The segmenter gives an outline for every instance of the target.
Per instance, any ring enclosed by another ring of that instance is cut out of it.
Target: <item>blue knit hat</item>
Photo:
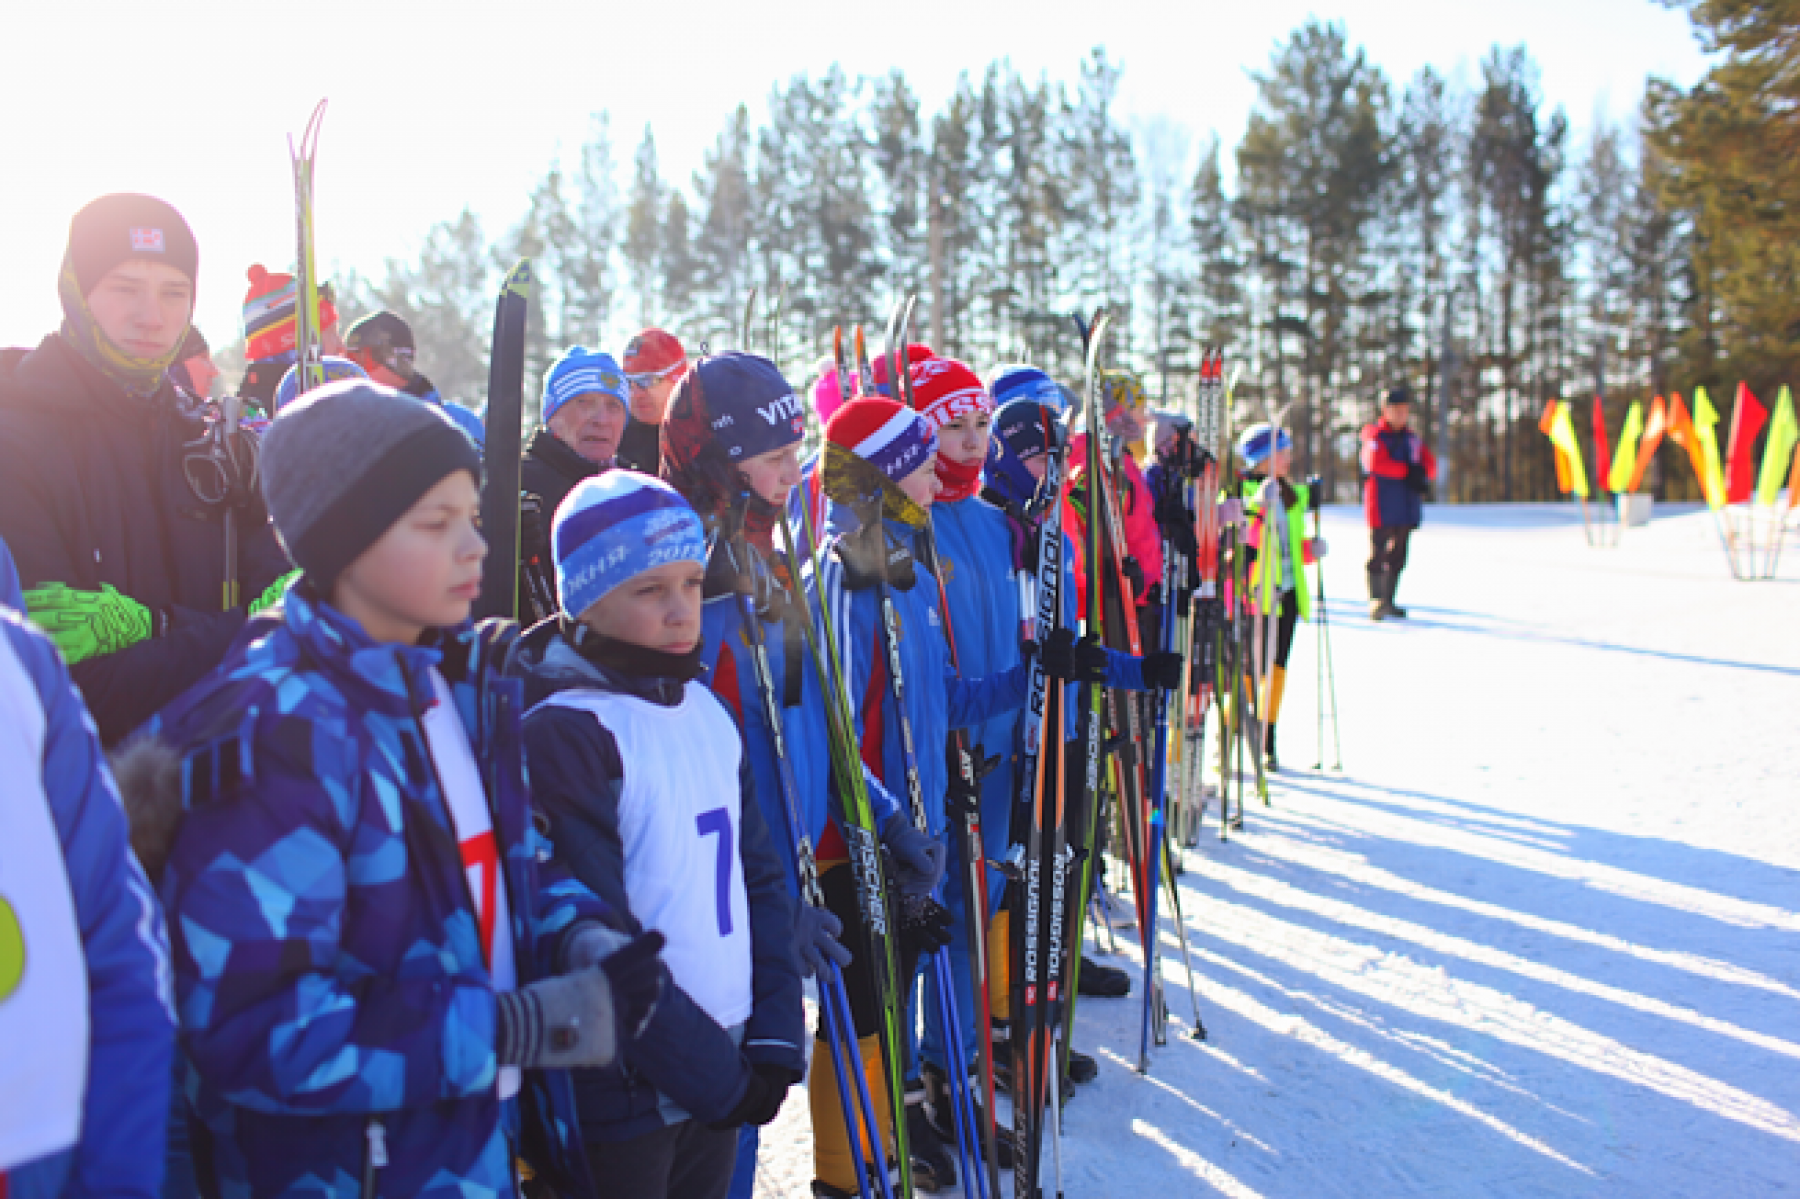
[[[615,469],[577,483],[554,514],[551,537],[555,559],[559,600],[565,613],[576,618],[618,586],[647,570],[673,562],[688,561],[703,565],[707,559],[703,523],[685,499],[674,488],[654,477],[625,469]]]
[[[1002,406],[1013,400],[1022,399],[1034,400],[1048,405],[1059,412],[1066,408],[1065,391],[1041,369],[1024,364],[1002,364],[990,369],[988,386],[996,404]]]
[[[577,345],[569,348],[552,366],[545,379],[542,406],[542,421],[547,424],[561,407],[577,395],[589,392],[598,392],[612,396],[628,407],[628,393],[625,378],[616,361],[608,354]]]
[[[1269,423],[1263,422],[1249,427],[1239,436],[1236,447],[1238,454],[1247,468],[1254,469],[1266,462],[1273,452],[1292,450],[1292,439],[1286,428],[1280,429],[1278,439],[1275,431]]]
[[[984,472],[986,485],[1001,496],[1022,508],[1033,501],[1039,490],[1038,481],[1026,465],[1029,460],[1059,450],[1065,437],[1055,404],[1022,397],[1003,404],[996,412]]]
[[[368,379],[367,374],[360,365],[350,359],[336,356],[323,356],[322,361],[326,383],[350,379]],[[297,364],[289,367],[282,377],[277,387],[274,400],[274,412],[284,411],[298,396],[298,379],[299,369]]]
[[[708,417],[711,434],[734,464],[801,441],[805,431],[804,407],[779,369],[767,358],[735,351],[702,357],[692,370],[693,382],[684,379],[680,387],[697,386]]]

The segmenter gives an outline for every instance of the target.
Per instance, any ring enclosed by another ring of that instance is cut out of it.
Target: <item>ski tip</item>
[[[535,276],[530,259],[520,259],[507,274],[502,289],[503,294],[515,296],[528,300],[535,284]]]

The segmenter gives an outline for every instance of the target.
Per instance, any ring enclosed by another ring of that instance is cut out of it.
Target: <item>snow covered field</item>
[[[1173,1199],[1177,1196],[1751,1196],[1800,1194],[1800,539],[1791,538],[1778,581],[1731,582],[1708,515],[1686,509],[1627,532],[1619,550],[1589,550],[1568,506],[1430,508],[1398,596],[1411,620],[1371,625],[1362,602],[1366,534],[1356,509],[1329,511],[1327,575],[1346,771],[1315,773],[1315,631],[1303,627],[1294,654],[1272,807],[1249,806],[1246,830],[1223,845],[1211,831],[1187,855],[1182,896],[1209,1041],[1186,1038],[1191,1009],[1178,946],[1167,927],[1163,963],[1173,1021],[1147,1078],[1135,1072],[1141,1005],[1135,932],[1119,928],[1119,949],[1135,979],[1132,999],[1081,1002],[1075,1044],[1098,1056],[1103,1072],[1065,1111],[1065,1194]],[[805,1196],[811,1168],[802,1091],[766,1135],[758,1195]]]

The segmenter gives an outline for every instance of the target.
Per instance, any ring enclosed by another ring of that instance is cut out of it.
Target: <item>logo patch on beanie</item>
[[[131,248],[135,252],[149,252],[162,253],[166,252],[165,237],[162,229],[153,227],[132,227],[129,232]]]

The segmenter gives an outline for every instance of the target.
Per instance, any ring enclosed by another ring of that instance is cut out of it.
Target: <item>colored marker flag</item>
[[[1589,495],[1588,480],[1570,414],[1570,405],[1565,402],[1557,402],[1548,436],[1567,463],[1570,486],[1564,490],[1571,490],[1583,499]]]
[[[1654,460],[1655,452],[1668,429],[1668,410],[1663,398],[1659,395],[1654,398],[1648,421],[1638,445],[1636,466],[1629,480],[1628,492],[1637,492],[1648,467]]]
[[[1600,395],[1595,395],[1592,412],[1595,443],[1595,481],[1598,486],[1608,489],[1610,474],[1610,456],[1606,431],[1603,403]]]
[[[1695,391],[1692,428],[1701,452],[1704,469],[1701,479],[1702,490],[1710,507],[1717,509],[1723,507],[1726,501],[1720,455],[1715,430],[1720,418],[1704,387],[1697,387]]]
[[[1551,436],[1560,402],[1554,399],[1549,401],[1540,417],[1539,430],[1552,441],[1553,461],[1559,494],[1568,494],[1571,489],[1571,477],[1564,453]]]
[[[1745,382],[1740,381],[1729,435],[1726,462],[1726,502],[1743,504],[1751,499],[1753,488],[1753,471],[1752,456],[1755,439],[1768,419],[1768,410],[1753,395]]]
[[[1800,437],[1800,429],[1797,425],[1794,404],[1788,386],[1782,385],[1770,425],[1756,490],[1756,503],[1771,507],[1775,504],[1789,460]],[[1790,495],[1790,504],[1799,497]]]
[[[1641,472],[1637,468],[1638,441],[1643,428],[1643,411],[1641,402],[1634,401],[1630,404],[1620,436],[1618,452],[1613,461],[1606,482],[1607,489],[1615,494],[1626,494],[1634,490],[1636,482]]]

